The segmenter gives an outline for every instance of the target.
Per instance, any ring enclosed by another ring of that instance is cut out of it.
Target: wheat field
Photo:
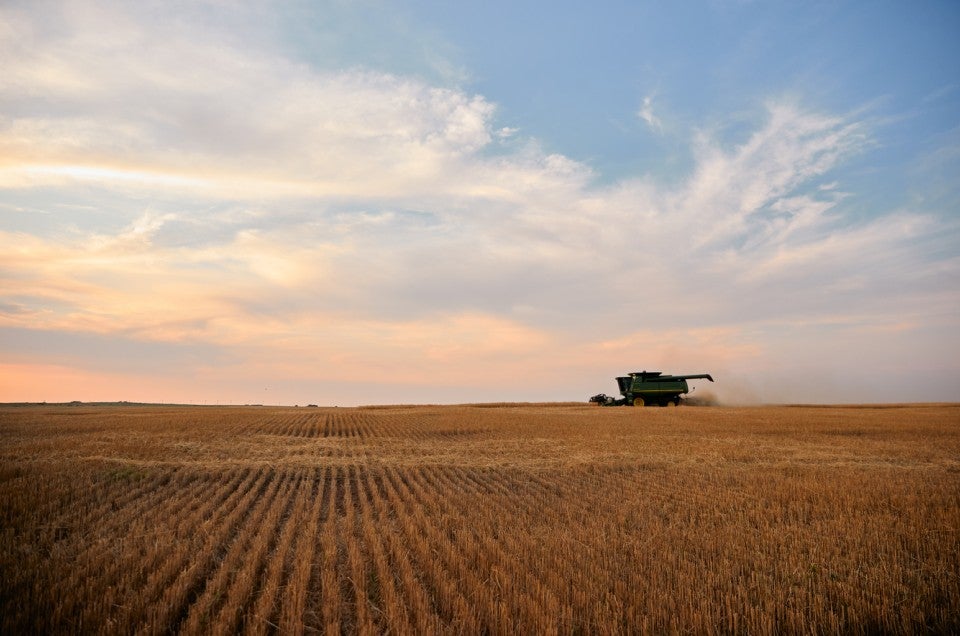
[[[5,633],[361,633],[365,634],[892,633],[960,632],[960,405],[637,409],[566,405],[495,405],[340,408],[81,406],[0,407],[0,632]]]

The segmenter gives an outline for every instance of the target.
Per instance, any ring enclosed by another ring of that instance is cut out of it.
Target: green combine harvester
[[[622,397],[617,399],[602,393],[591,397],[589,401],[604,406],[644,406],[650,404],[656,404],[662,406],[678,406],[682,400],[681,396],[690,391],[687,380],[700,379],[706,379],[713,383],[713,378],[708,374],[680,375],[666,375],[658,371],[644,371],[631,373],[626,376],[616,378]]]

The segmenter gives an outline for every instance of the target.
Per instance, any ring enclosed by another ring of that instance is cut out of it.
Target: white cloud
[[[737,239],[756,240],[758,230],[761,237],[784,223],[794,226],[812,221],[803,212],[820,219],[830,208],[808,199],[816,207],[789,205],[788,201],[800,186],[818,185],[812,181],[826,174],[842,160],[857,152],[866,136],[860,125],[843,119],[804,112],[792,104],[772,102],[768,107],[769,121],[742,145],[730,151],[724,151],[710,137],[702,136],[699,141],[697,170],[676,204],[681,208],[700,211],[716,219],[697,234],[698,245],[716,244],[725,245]]]
[[[650,128],[659,133],[663,131],[661,119],[654,114],[652,105],[653,97],[649,95],[643,98],[641,106],[636,115],[647,124]]]
[[[8,159],[0,177],[6,185],[60,181],[60,171],[91,181],[108,181],[129,174],[165,175],[171,179],[196,179],[210,195],[223,196],[238,188],[254,196],[259,188],[269,194],[317,195],[332,194],[400,195],[427,191],[439,184],[457,188],[454,175],[464,157],[488,145],[493,137],[490,121],[495,107],[481,97],[388,74],[359,70],[329,72],[310,69],[275,52],[243,50],[187,22],[135,20],[135,11],[104,10],[96,5],[73,3],[62,13],[70,28],[58,29],[44,25],[45,16],[8,9],[3,14],[20,25],[0,51],[5,68],[12,69],[0,89],[0,104],[8,105],[6,119],[0,119],[0,148]]]

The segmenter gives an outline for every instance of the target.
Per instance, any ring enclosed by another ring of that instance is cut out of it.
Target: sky
[[[957,401],[960,383],[960,5],[954,2],[750,2],[452,2],[372,0],[170,1],[6,0],[0,3],[0,400],[352,405],[356,404],[581,401],[598,392],[616,394],[615,376],[638,370],[714,374],[715,384],[698,380],[693,396],[709,392],[725,403],[820,403]]]

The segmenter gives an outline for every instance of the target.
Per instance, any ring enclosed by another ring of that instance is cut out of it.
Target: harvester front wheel
[[[637,407],[641,407],[645,406],[645,402],[643,398],[641,397],[635,397],[633,401],[633,406]]]

